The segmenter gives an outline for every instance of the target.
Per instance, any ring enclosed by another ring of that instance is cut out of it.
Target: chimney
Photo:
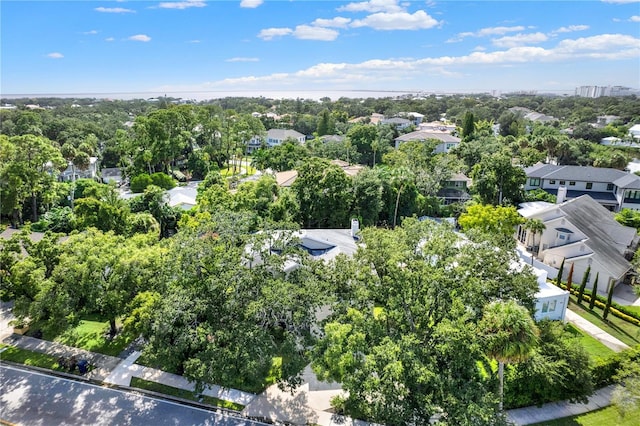
[[[359,231],[359,223],[358,219],[352,219],[351,222],[351,236],[354,238],[356,238]]]
[[[566,186],[559,186],[558,188],[557,195],[556,204],[560,204],[564,202],[566,199],[567,194],[567,190]]]

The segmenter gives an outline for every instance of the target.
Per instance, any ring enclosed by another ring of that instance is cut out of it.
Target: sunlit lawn
[[[606,358],[615,352],[609,348],[599,341],[591,336],[583,332],[576,327],[571,324],[567,324],[565,327],[566,330],[577,338],[578,341],[582,344],[589,355],[592,359],[601,358]]]
[[[52,341],[93,352],[101,353],[107,355],[116,356],[122,352],[132,340],[132,336],[125,336],[119,333],[115,338],[110,339],[108,335],[109,325],[109,321],[93,316],[81,320],[78,325],[67,330],[57,330],[45,331],[42,337],[43,339]],[[38,328],[36,323],[30,328],[29,335],[33,335]]]
[[[537,423],[532,426],[614,426],[638,426],[640,423],[640,410],[631,413],[627,413],[624,417],[621,417],[616,408],[612,406],[602,409],[575,416],[555,420],[547,422]]]
[[[609,314],[606,321],[602,319],[603,310],[596,306],[592,311],[588,307],[588,302],[583,301],[581,305],[576,304],[576,297],[572,295],[569,305],[569,309],[618,339],[630,346],[634,346],[640,343],[640,327]]]
[[[194,401],[200,401],[205,404],[238,411],[244,409],[243,405],[209,396],[203,395],[201,397],[194,392],[169,386],[163,384],[134,377],[133,376],[130,386],[133,387],[147,390]]]

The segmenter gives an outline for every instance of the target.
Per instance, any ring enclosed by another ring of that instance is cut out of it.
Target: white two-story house
[[[539,163],[525,169],[527,179],[524,190],[541,189],[549,193],[560,197],[559,202],[576,198],[584,195],[588,195],[609,210],[617,212],[624,208],[640,210],[640,176],[616,169],[585,166],[563,166]],[[566,194],[563,190],[559,188],[566,188]]]
[[[266,137],[256,136],[250,139],[247,145],[247,152],[249,154],[263,146],[272,147],[282,144],[285,140],[290,139],[295,140],[301,144],[305,143],[306,137],[302,133],[289,129],[269,129],[267,133]]]
[[[519,225],[516,235],[518,241],[541,262],[557,270],[564,260],[563,277],[565,281],[573,264],[573,282],[576,287],[580,284],[588,267],[591,267],[586,288],[591,289],[598,274],[598,293],[606,294],[610,285],[614,286],[625,280],[626,276],[631,273],[631,264],[627,259],[633,252],[637,244],[636,229],[620,225],[613,217],[613,214],[589,196],[585,195],[560,204],[554,204],[542,202],[524,203],[517,212],[526,219],[539,219],[545,224],[544,232],[535,234],[527,230],[526,225]]]
[[[402,135],[395,139],[395,148],[397,149],[401,143],[409,141],[420,141],[435,140],[439,141],[438,145],[434,148],[434,153],[447,153],[449,152],[460,144],[461,139],[452,135],[447,131],[429,131],[419,130]]]

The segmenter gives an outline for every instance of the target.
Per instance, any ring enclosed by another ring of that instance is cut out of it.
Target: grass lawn
[[[75,327],[65,330],[57,330],[45,331],[42,337],[43,339],[53,341],[70,346],[107,355],[116,356],[125,349],[132,340],[131,336],[124,336],[120,333],[113,339],[109,339],[108,335],[109,325],[109,321],[93,316],[82,319]],[[32,336],[35,331],[39,329],[38,324],[33,324],[27,334]]]
[[[588,304],[583,301],[582,305],[576,304],[576,297],[572,295],[569,304],[569,309],[618,339],[630,346],[634,346],[640,343],[640,327],[625,321],[610,314],[605,322],[602,318],[603,310],[597,307],[589,311]]]
[[[62,368],[58,363],[56,357],[50,355],[11,346],[0,344],[0,348],[7,348],[0,353],[0,360],[13,362],[15,363],[32,366],[58,371],[69,372],[66,368]],[[79,374],[77,369],[70,373],[73,374]],[[95,367],[89,366],[89,372]]]
[[[204,395],[202,396],[201,400],[195,392],[177,388],[165,385],[155,382],[133,377],[130,386],[133,387],[143,389],[177,397],[194,401],[198,401],[210,405],[238,411],[244,409],[243,405]]]
[[[640,417],[640,410],[627,414],[622,418],[615,407],[611,406],[598,410],[575,416],[555,420],[547,422],[537,423],[532,426],[607,426],[611,425],[622,426],[638,426]]]
[[[0,347],[6,348],[0,355],[0,360],[7,361],[54,370],[59,370],[59,368],[56,357],[49,355],[1,344]]]
[[[582,344],[589,355],[592,359],[601,358],[607,358],[615,352],[609,348],[596,339],[569,323],[566,323],[565,329],[575,337]]]

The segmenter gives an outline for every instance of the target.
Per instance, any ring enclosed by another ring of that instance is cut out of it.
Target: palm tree
[[[539,247],[535,250],[536,246],[535,242],[537,234],[542,234],[546,228],[545,224],[539,219],[527,219],[523,226],[526,230],[531,232],[533,237],[532,248],[531,263],[533,266],[534,254],[537,255],[539,252]]]
[[[523,361],[528,358],[537,344],[539,331],[527,309],[510,300],[493,302],[485,307],[483,317],[480,323],[481,329],[485,338],[486,348],[486,354],[498,362],[499,388],[500,401],[499,406],[501,412],[503,408],[504,380],[504,364]]]

